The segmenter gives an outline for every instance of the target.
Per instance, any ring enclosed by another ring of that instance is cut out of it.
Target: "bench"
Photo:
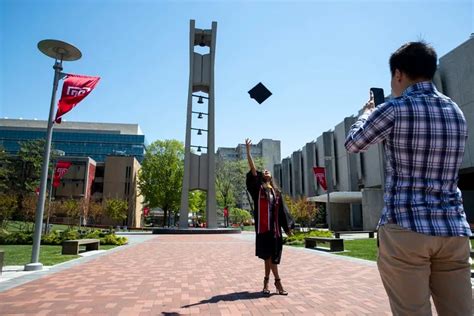
[[[339,231],[335,232],[335,238],[340,238],[340,235],[345,234],[353,234],[364,233],[369,234],[369,238],[374,238],[374,231]]]
[[[65,255],[78,255],[79,253],[79,246],[81,245],[85,245],[86,247],[86,251],[97,250],[99,250],[100,240],[98,239],[80,239],[78,240],[69,240],[63,241],[62,246],[62,254]]]
[[[306,237],[305,240],[305,248],[316,248],[318,243],[329,243],[330,247],[330,252],[343,251],[344,251],[344,248],[343,239],[337,238],[316,237]]]

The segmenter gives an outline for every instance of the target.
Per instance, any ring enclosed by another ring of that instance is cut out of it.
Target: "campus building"
[[[55,124],[53,131],[52,147],[56,149],[64,151],[68,156],[89,157],[97,162],[105,162],[106,156],[114,154],[124,156],[133,156],[141,163],[143,159],[145,150],[145,137],[138,124],[97,123],[87,122],[72,122],[64,121],[60,124]],[[8,153],[15,154],[19,149],[19,141],[25,141],[35,139],[45,139],[47,126],[46,121],[40,120],[10,119],[0,119],[0,143]]]
[[[67,172],[63,177],[58,187],[54,189],[52,195],[56,200],[72,199],[84,199],[88,201],[102,201],[109,198],[127,200],[129,208],[127,217],[122,223],[115,222],[105,216],[101,218],[100,225],[123,225],[131,227],[140,227],[142,222],[142,198],[139,194],[137,186],[137,174],[144,156],[145,146],[145,137],[137,124],[124,124],[73,122],[64,122],[56,124],[53,130],[53,142],[52,147],[56,150],[61,151],[65,154],[55,159],[62,161],[67,161],[72,163]],[[9,154],[14,155],[19,151],[21,141],[25,141],[45,138],[47,121],[14,119],[0,119],[0,144]],[[56,221],[67,221],[67,218],[57,218]]]
[[[266,139],[262,139],[259,143],[251,145],[251,153],[253,158],[263,158],[264,163],[264,167],[271,172],[274,173],[274,165],[279,163],[281,159],[281,142],[278,140]],[[238,144],[236,148],[222,147],[217,148],[217,158],[230,161],[243,160],[247,159],[246,144]]]
[[[324,133],[287,158],[275,166],[275,170],[279,171],[276,175],[284,193],[296,198],[302,195],[316,202],[327,203],[327,192],[316,183],[312,167],[318,166],[326,168],[329,196],[329,213],[327,221],[331,230],[374,230],[380,217],[383,208],[384,162],[384,150],[381,144],[371,146],[369,150],[363,153],[357,154],[348,153],[344,146],[345,139],[353,123],[358,119],[356,115],[345,118],[331,130]],[[434,79],[434,83],[439,91],[453,99],[461,108],[467,121],[469,133],[464,159],[459,175],[459,181],[458,185],[462,192],[465,210],[469,222],[474,224],[474,78],[474,37],[471,38],[440,58],[437,72]]]

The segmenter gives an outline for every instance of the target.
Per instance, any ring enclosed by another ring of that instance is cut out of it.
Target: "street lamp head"
[[[199,96],[199,98],[197,102],[199,104],[203,104],[204,102],[203,101],[203,97],[201,96]]]
[[[198,131],[197,135],[202,135],[202,130],[200,129],[198,129]]]
[[[199,113],[198,118],[198,119],[202,119],[203,117],[203,113]]]
[[[201,152],[201,146],[198,146],[197,152]]]
[[[48,40],[43,40],[38,43],[38,49],[43,53],[49,57],[53,58],[57,60],[66,61],[74,61],[79,59],[83,56],[79,49],[72,45],[63,41],[47,39]]]

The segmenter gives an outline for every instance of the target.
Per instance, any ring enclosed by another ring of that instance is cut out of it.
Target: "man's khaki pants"
[[[431,315],[430,296],[432,296],[437,311],[440,316],[472,316],[472,288],[470,274],[470,265],[469,261],[470,243],[468,237],[443,237],[431,236],[413,232],[394,224],[387,224],[380,227],[378,232],[379,244],[379,254],[377,262],[382,281],[389,298],[391,309],[394,315],[415,315],[419,316]]]

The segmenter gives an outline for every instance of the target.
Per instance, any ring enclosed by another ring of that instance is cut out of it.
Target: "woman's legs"
[[[286,295],[289,293],[284,290],[282,285],[280,279],[278,271],[278,265],[273,263],[271,263],[271,269],[273,273],[275,279],[275,283],[274,283],[277,290],[280,295]]]
[[[270,267],[275,279],[280,279],[278,271],[278,265],[271,262],[271,259],[268,259],[270,264]]]
[[[272,264],[271,262],[271,258],[269,258],[264,260],[265,268],[265,278],[268,278],[269,277]]]
[[[269,278],[271,267],[271,259],[264,259],[265,270],[265,274],[263,288],[262,292],[265,294],[270,294],[270,292],[268,288]]]

